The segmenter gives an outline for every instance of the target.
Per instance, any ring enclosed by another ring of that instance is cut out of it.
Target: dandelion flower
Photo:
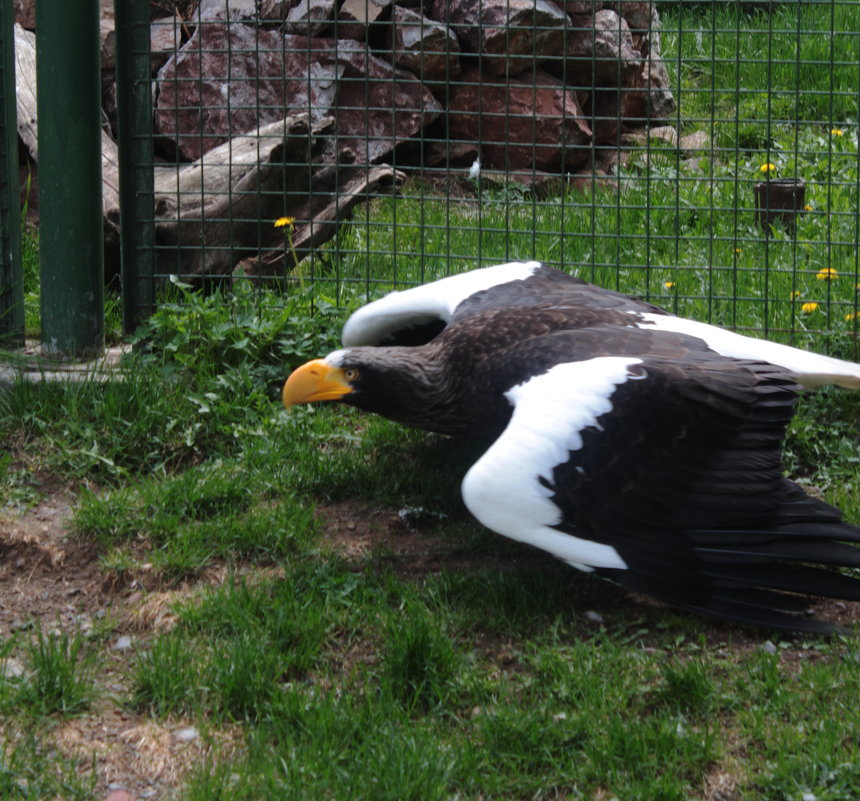
[[[287,226],[292,226],[295,221],[294,217],[285,216],[277,219],[274,223],[274,228],[279,228]]]
[[[819,280],[825,281],[834,280],[838,276],[838,272],[835,268],[827,266],[829,267],[824,267],[817,273],[816,278]]]
[[[820,304],[817,302],[807,302],[802,304],[801,308],[801,312],[805,314],[814,312],[818,309]]]
[[[763,174],[767,174],[776,170],[776,165],[772,163],[768,162],[769,163],[762,164],[759,169]]]
[[[798,290],[797,290],[790,292],[790,300],[795,300],[801,297],[802,293]]]
[[[743,249],[739,247],[735,247],[734,252],[737,254],[741,254],[743,251]]]
[[[833,128],[830,132],[833,136],[841,137],[843,136],[843,132],[841,129],[837,128]]]
[[[809,212],[813,211],[813,207],[810,205],[808,204],[804,206],[804,211]]]
[[[676,285],[674,281],[668,281],[668,280],[663,282],[663,285],[665,289],[669,290],[674,289]]]
[[[855,312],[850,312],[846,314],[844,318],[846,322],[850,322],[855,320],[857,317],[857,313]]]

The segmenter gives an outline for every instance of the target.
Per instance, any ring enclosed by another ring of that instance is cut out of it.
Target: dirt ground
[[[57,722],[47,737],[67,757],[78,758],[82,773],[95,769],[96,796],[111,801],[162,798],[181,784],[185,773],[215,747],[222,751],[240,743],[240,731],[197,732],[190,720],[155,721],[126,709],[117,699],[128,696],[122,681],[127,665],[149,635],[172,624],[171,604],[205,582],[219,583],[227,573],[216,568],[189,585],[165,590],[147,579],[145,568],[139,575],[117,577],[101,570],[95,546],[70,537],[68,522],[74,497],[66,488],[57,487],[45,493],[38,504],[24,512],[0,512],[0,640],[39,621],[44,631],[92,632],[107,649],[106,668],[98,679],[104,694],[88,714]],[[498,555],[458,553],[447,540],[434,535],[432,522],[414,526],[408,514],[392,509],[368,509],[355,504],[341,503],[322,508],[320,513],[324,539],[359,565],[369,554],[384,555],[395,572],[404,576],[448,570],[466,570],[493,559],[506,567],[545,556],[515,548],[501,548]],[[705,635],[712,643],[725,642],[729,633],[735,649],[760,647],[767,642],[767,635],[714,624]],[[860,605],[828,601],[816,607],[820,615],[849,626],[860,621]],[[607,585],[595,600],[601,610],[642,603]],[[799,644],[781,649],[786,662],[802,662],[817,655]],[[713,777],[711,798],[733,798],[725,776]],[[498,649],[497,658],[503,659],[504,643],[476,642],[480,651]]]
[[[133,658],[135,640],[142,634],[140,621],[148,602],[145,594],[133,584],[118,586],[107,581],[100,568],[94,546],[69,537],[67,524],[72,498],[66,490],[58,488],[48,493],[40,503],[22,514],[8,512],[0,516],[0,637],[5,638],[17,630],[31,628],[37,620],[45,631],[78,631],[95,634],[109,632],[104,643],[109,652],[107,671],[98,678],[103,694],[89,714],[60,722],[48,732],[51,743],[67,757],[78,758],[82,774],[90,772],[95,754],[96,795],[116,801],[128,801],[132,798],[158,798],[166,788],[176,786],[186,768],[212,746],[200,737],[188,738],[189,722],[180,720],[157,723],[127,711],[111,697],[124,691],[119,681],[121,662]],[[124,635],[132,639],[130,649],[119,640]],[[160,625],[156,615],[150,615],[149,626]]]

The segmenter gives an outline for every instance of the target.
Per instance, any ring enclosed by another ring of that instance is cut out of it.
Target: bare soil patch
[[[94,547],[90,544],[71,539],[68,535],[67,523],[71,510],[71,494],[64,489],[58,488],[50,492],[34,507],[21,514],[7,513],[0,518],[0,634],[6,634],[38,620],[47,630],[56,627],[66,630],[80,627],[84,615],[91,617],[98,613],[103,614],[117,602],[117,594],[106,589]]]
[[[69,490],[55,486],[34,507],[21,513],[9,512],[0,515],[0,636],[5,637],[14,632],[40,625],[45,632],[107,633],[103,646],[110,654],[97,682],[102,696],[87,714],[46,727],[45,742],[77,765],[81,776],[94,781],[96,796],[134,798],[162,799],[180,785],[183,777],[213,749],[213,735],[183,737],[191,722],[179,719],[157,722],[128,709],[115,700],[125,695],[123,661],[132,659],[148,633],[171,623],[170,604],[181,591],[142,593],[134,579],[123,586],[107,577],[100,567],[96,546],[70,537],[69,526],[73,496]],[[118,636],[125,631],[132,632],[134,648],[120,651],[114,648]],[[214,738],[220,748],[238,738],[238,734],[224,729]],[[6,732],[14,741],[16,732]]]

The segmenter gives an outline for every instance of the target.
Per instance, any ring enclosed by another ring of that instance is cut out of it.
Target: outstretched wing
[[[519,308],[530,309],[553,307],[560,312],[569,311],[571,328],[579,327],[582,312],[607,315],[607,319],[625,315],[629,320],[624,324],[691,335],[704,340],[710,348],[725,356],[767,362],[784,367],[804,388],[831,384],[860,390],[860,365],[756,338],[740,335],[712,325],[677,317],[647,302],[595,286],[536,261],[507,263],[459,274],[406,290],[392,293],[357,310],[344,325],[342,340],[345,346],[416,346],[428,343],[450,324],[493,310]]]
[[[393,292],[360,308],[349,317],[342,331],[342,342],[345,347],[388,345],[417,345],[426,343],[442,330],[451,320],[458,306],[469,297],[491,287],[519,282],[534,275],[542,266],[538,261],[526,262],[513,262],[475,270],[445,278],[406,290]]]
[[[595,570],[628,587],[695,610],[740,621],[795,630],[828,630],[827,625],[802,616],[807,600],[792,593],[818,593],[860,601],[860,582],[819,566],[860,566],[860,550],[843,543],[860,541],[858,529],[843,522],[837,510],[806,495],[782,476],[781,445],[797,389],[789,377],[769,364],[739,362],[700,352],[674,362],[647,357],[608,356],[560,364],[508,390],[513,412],[506,430],[468,472],[462,484],[464,502],[481,523],[501,534],[537,546],[582,569]]]

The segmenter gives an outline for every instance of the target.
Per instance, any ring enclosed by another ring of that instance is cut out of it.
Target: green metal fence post
[[[115,0],[117,59],[116,65],[122,284],[124,329],[128,334],[154,309],[153,291],[154,251],[155,247],[150,42],[150,0]]]
[[[41,297],[41,340],[44,354],[60,356],[81,356],[101,352],[104,342],[104,276],[102,203],[99,0],[81,0],[72,4],[66,0],[42,0],[36,5]]]
[[[24,331],[24,310],[23,273],[21,253],[20,202],[17,165],[17,129],[14,44],[14,15],[13,0],[0,0],[0,114],[0,222],[0,319],[0,345],[10,347],[22,344]]]

